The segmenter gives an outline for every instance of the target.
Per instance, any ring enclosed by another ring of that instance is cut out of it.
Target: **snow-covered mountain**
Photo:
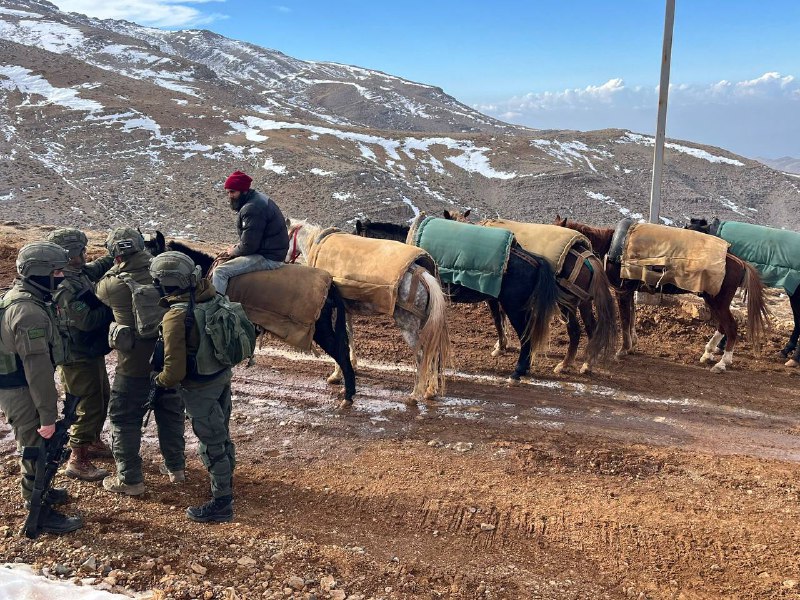
[[[538,131],[505,124],[468,108],[436,87],[353,66],[301,60],[204,31],[165,32],[122,21],[100,20],[61,11],[45,0],[0,0],[0,157],[0,219],[102,227],[124,223],[213,240],[231,237],[234,225],[220,186],[230,171],[243,168],[255,178],[256,186],[274,197],[286,214],[343,226],[357,217],[402,221],[422,210],[436,215],[444,208],[472,208],[475,213],[531,220],[550,220],[556,212],[597,223],[612,223],[622,215],[647,216],[653,139],[627,131]],[[680,222],[691,216],[718,216],[798,229],[800,218],[793,208],[800,199],[800,180],[724,150],[671,140],[667,148],[662,215],[665,222]]]
[[[775,159],[770,159],[759,157],[756,160],[776,170],[794,174],[800,175],[800,158],[795,158],[787,156]]]

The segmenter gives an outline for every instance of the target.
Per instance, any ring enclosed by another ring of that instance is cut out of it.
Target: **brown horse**
[[[567,328],[569,343],[566,356],[554,369],[555,374],[570,369],[576,356],[581,336],[581,328],[578,318],[578,312],[584,324],[589,341],[585,353],[585,361],[580,370],[581,374],[590,372],[595,360],[608,358],[613,352],[617,337],[617,319],[609,284],[602,263],[593,255],[587,257],[580,255],[583,248],[575,248],[577,252],[569,252],[560,271],[556,276],[560,291],[558,303]],[[498,341],[491,355],[496,356],[507,349],[507,338],[505,332],[505,316],[497,300],[493,299],[487,301],[498,335]],[[470,210],[460,213],[444,210],[444,218],[468,223]],[[593,302],[597,312],[597,319],[593,311]]]
[[[723,356],[710,370],[715,373],[723,373],[732,362],[734,348],[738,337],[737,325],[729,307],[737,289],[742,287],[746,292],[748,336],[755,349],[759,348],[769,316],[764,297],[764,287],[758,274],[753,266],[727,252],[725,259],[725,271],[721,288],[717,294],[700,293],[719,327],[706,346],[699,362],[704,363],[714,361],[713,351],[724,334],[727,338]],[[617,352],[618,356],[632,353],[636,342],[634,293],[641,288],[648,289],[642,281],[621,278],[621,264],[611,260],[606,260],[606,273],[617,294],[623,337],[623,347]],[[609,252],[615,230],[611,228],[596,227],[568,220],[557,215],[554,224],[573,229],[585,235],[591,241],[594,251],[604,258]],[[669,284],[658,287],[659,292],[675,294],[694,293]]]

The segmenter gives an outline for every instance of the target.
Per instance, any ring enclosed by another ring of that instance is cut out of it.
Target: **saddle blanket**
[[[634,223],[630,228],[624,244],[622,258],[621,277],[628,279],[638,280],[655,287],[667,284],[672,284],[684,290],[715,295],[719,293],[724,278],[728,245],[724,240],[694,231],[647,223]]]
[[[329,273],[303,265],[287,264],[278,269],[257,271],[237,276],[230,280],[226,293],[232,301],[241,303],[249,319],[280,339],[300,350],[310,351],[313,340],[315,326],[325,302],[332,279]]]
[[[731,253],[738,257],[751,263],[758,270],[765,285],[769,287],[782,288],[790,295],[794,294],[800,284],[800,233],[758,225],[732,221],[721,221],[717,229],[716,235],[731,244]]]
[[[400,281],[412,264],[418,264],[436,274],[436,265],[425,251],[397,241],[367,238],[332,229],[323,231],[313,243],[307,257],[308,264],[331,274],[345,300],[369,303],[375,312],[392,316],[395,309]]]
[[[489,219],[479,223],[483,226],[506,229],[513,233],[517,241],[523,249],[546,259],[556,274],[560,274],[570,249],[578,243],[591,251],[591,242],[581,233],[571,229],[554,225],[518,222],[505,219]]]
[[[431,255],[438,266],[440,279],[443,283],[459,285],[498,298],[511,247],[514,241],[514,235],[506,229],[493,228],[420,215],[409,232],[409,242],[424,249]]]

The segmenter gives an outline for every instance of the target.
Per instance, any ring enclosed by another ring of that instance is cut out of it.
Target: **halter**
[[[302,225],[297,225],[291,234],[292,244],[292,249],[288,263],[295,264],[297,260],[302,253],[299,247],[298,242],[298,235],[299,231],[302,227]]]

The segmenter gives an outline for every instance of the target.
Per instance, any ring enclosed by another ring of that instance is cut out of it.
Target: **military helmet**
[[[17,272],[23,277],[40,276],[50,276],[54,271],[63,269],[68,263],[69,259],[68,251],[57,244],[49,241],[40,241],[25,245],[19,252],[16,261]]]
[[[148,269],[156,287],[172,287],[182,289],[187,289],[196,286],[200,276],[200,267],[195,265],[194,261],[187,255],[176,251],[167,251],[153,258]]]
[[[68,251],[70,258],[72,258],[80,255],[86,247],[88,243],[88,238],[83,232],[75,228],[60,228],[53,231],[47,236],[47,240],[57,244]]]
[[[144,250],[144,240],[142,234],[135,229],[128,227],[122,227],[114,229],[109,233],[105,243],[106,247],[111,255],[116,257],[129,255]]]

